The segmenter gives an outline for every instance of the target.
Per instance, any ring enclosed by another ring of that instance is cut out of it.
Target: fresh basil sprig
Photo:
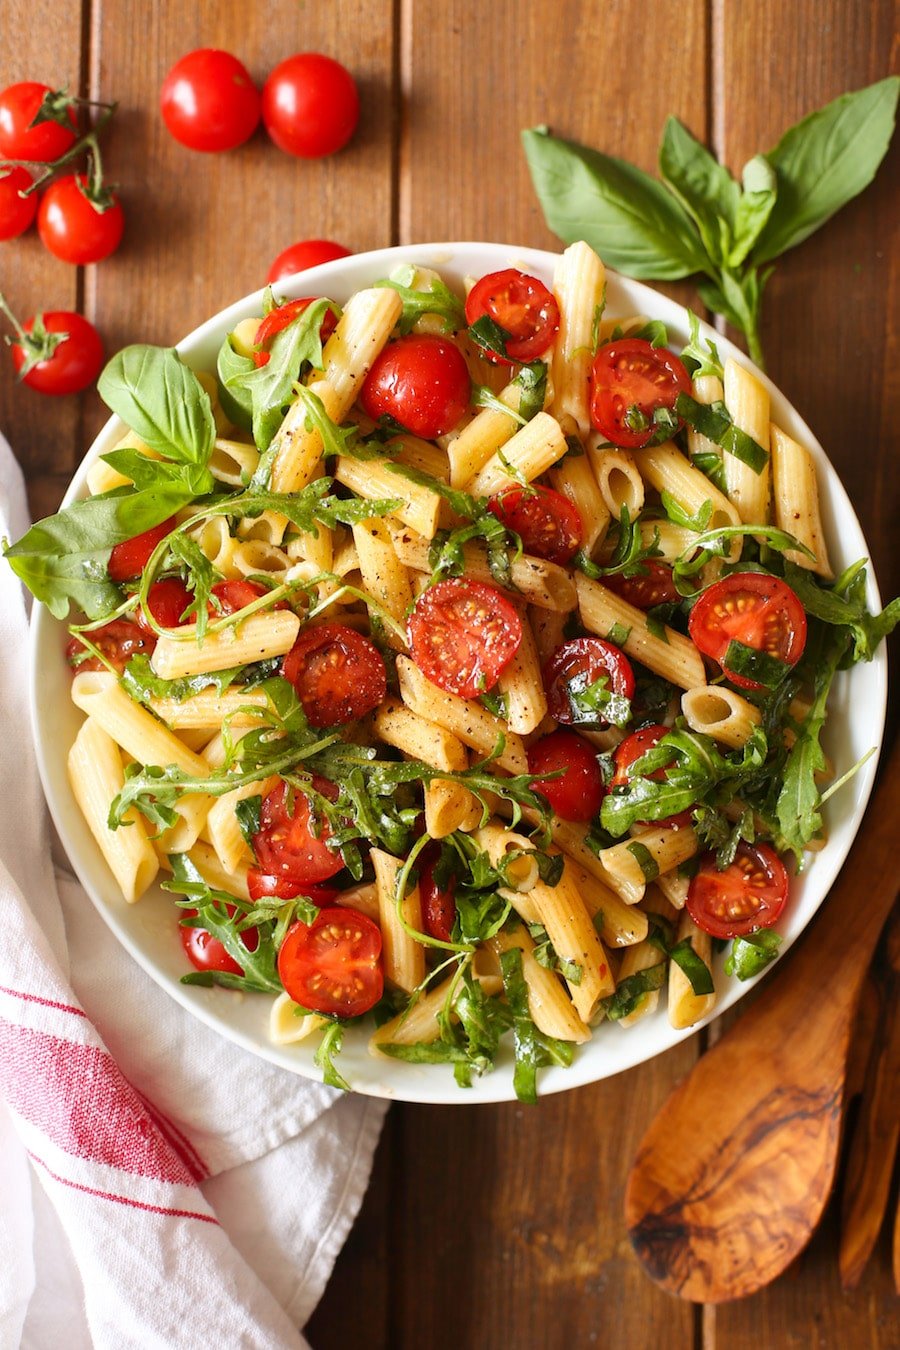
[[[215,425],[210,399],[194,372],[183,362],[175,349],[136,344],[125,348],[109,361],[100,376],[97,389],[107,406],[150,447],[166,459],[185,464],[206,465],[215,441]]]
[[[893,131],[900,80],[895,76],[839,97],[790,128],[771,151],[754,156],[743,169],[741,185],[677,119],[671,116],[664,127],[659,159],[661,182],[627,162],[550,135],[543,125],[522,132],[527,162],[548,224],[566,243],[585,238],[610,265],[634,279],[673,280],[700,273],[705,279],[698,288],[705,304],[744,333],[752,360],[764,365],[759,333],[761,297],[774,260],[807,238],[871,182],[887,150]]]

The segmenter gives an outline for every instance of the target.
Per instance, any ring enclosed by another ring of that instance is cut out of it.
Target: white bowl
[[[284,1047],[271,1044],[266,1034],[270,997],[181,985],[185,965],[172,897],[156,887],[134,906],[124,903],[75,803],[66,778],[66,756],[81,720],[69,697],[70,672],[63,656],[65,628],[37,605],[32,626],[32,711],[39,766],[52,816],[75,870],[101,915],[134,959],[189,1012],[237,1044],[299,1075],[319,1079],[310,1042]],[[547,252],[494,244],[470,242],[397,247],[370,252],[320,266],[277,284],[279,295],[326,294],[342,303],[404,261],[434,267],[452,283],[514,265],[551,283],[556,256]],[[469,1090],[458,1089],[448,1065],[414,1065],[368,1056],[365,1034],[347,1034],[338,1067],[356,1091],[377,1096],[419,1102],[461,1104],[512,1100],[511,1052]],[[782,925],[783,953],[802,932],[829,891],[857,832],[874,780],[878,756],[873,756],[847,786],[825,805],[828,841],[797,882]],[[548,1094],[598,1080],[635,1066],[679,1043],[694,1031],[673,1031],[663,1009],[628,1029],[602,1024],[569,1069],[554,1067],[540,1072],[539,1091]],[[882,741],[886,696],[886,659],[883,648],[874,661],[837,677],[824,744],[838,771],[844,771]],[[790,435],[811,449],[817,461],[824,523],[831,558],[838,569],[870,553],[850,501],[821,447],[795,410],[765,376],[755,371],[771,393],[773,416]],[[642,314],[663,319],[675,344],[688,339],[685,310],[650,288],[610,272],[607,291],[607,315]],[[194,367],[212,369],[221,340],[244,317],[261,313],[262,291],[257,291],[205,322],[179,344],[179,351]],[[66,504],[85,495],[87,468],[99,455],[110,450],[123,431],[118,419],[112,417],[89,450],[65,497]],[[742,983],[717,972],[721,993],[713,1018],[735,1004],[755,981]],[[724,338],[706,329],[723,353],[751,363]],[[870,568],[867,595],[871,608],[880,608],[877,587]]]

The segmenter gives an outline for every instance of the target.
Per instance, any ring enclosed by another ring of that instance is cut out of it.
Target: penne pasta
[[[579,574],[575,580],[582,622],[589,631],[606,639],[615,626],[628,632],[620,644],[629,655],[679,687],[688,689],[707,683],[702,657],[688,638],[666,626],[663,637],[658,637],[649,630],[644,612],[624,600],[602,585]]]
[[[125,783],[123,767],[116,743],[95,719],[89,717],[82,725],[69,752],[67,762],[69,783],[76,801],[95,840],[126,901],[132,903],[141,897],[156,875],[159,865],[156,853],[149,840],[144,821],[133,809],[126,813],[125,822],[118,830],[111,830],[107,822],[111,803]]]

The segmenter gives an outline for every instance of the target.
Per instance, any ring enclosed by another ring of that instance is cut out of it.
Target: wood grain
[[[403,241],[483,237],[552,248],[519,148],[519,130],[537,122],[653,169],[664,117],[674,111],[739,169],[746,157],[775,142],[789,122],[838,93],[888,74],[893,18],[891,1],[688,0],[672,22],[656,23],[632,0],[560,0],[552,5],[423,0],[347,0],[332,8],[279,0],[260,7],[229,0],[133,5],[124,0],[0,0],[2,84],[34,77],[123,100],[106,152],[110,177],[122,186],[128,229],[119,255],[82,272],[50,259],[34,234],[0,247],[0,287],[24,317],[40,308],[84,307],[104,333],[109,350],[133,340],[172,342],[222,305],[260,284],[269,260],[294,239],[325,235],[358,250]],[[316,1350],[349,1343],[405,1350],[429,1338],[432,1348],[657,1345],[687,1350],[701,1344],[700,1318],[661,1295],[638,1271],[620,1219],[623,1177],[649,1115],[695,1059],[700,1041],[628,1075],[525,1109],[395,1108],[377,1155],[372,1188],[311,1329]],[[782,264],[770,284],[763,337],[772,375],[805,414],[836,463],[861,516],[885,592],[898,590],[896,474],[890,474],[900,388],[896,230],[889,174]],[[360,131],[346,152],[319,163],[290,160],[259,134],[227,156],[198,156],[168,140],[157,115],[158,86],[172,60],[199,44],[235,51],[260,81],[278,60],[296,50],[328,51],[352,68],[362,87]],[[840,1295],[836,1270],[836,1228],[830,1217],[796,1274],[745,1304],[704,1317],[703,1344],[721,1350],[818,1344],[883,1346],[900,1343],[886,1245],[851,1296]],[[0,358],[0,424],[25,466],[34,513],[54,510],[72,471],[105,415],[96,394],[54,401],[15,386],[8,361]]]

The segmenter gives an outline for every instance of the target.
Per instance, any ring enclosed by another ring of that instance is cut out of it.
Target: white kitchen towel
[[[31,741],[27,691],[27,619],[22,589],[6,563],[0,562],[0,907],[0,1348],[29,1350],[176,1350],[204,1344],[285,1350],[307,1345],[299,1330],[317,1303],[364,1193],[384,1112],[382,1102],[342,1095],[272,1066],[220,1038],[172,1001],[120,947],[53,845]],[[6,442],[0,436],[0,534],[16,539],[28,525],[21,473]]]

